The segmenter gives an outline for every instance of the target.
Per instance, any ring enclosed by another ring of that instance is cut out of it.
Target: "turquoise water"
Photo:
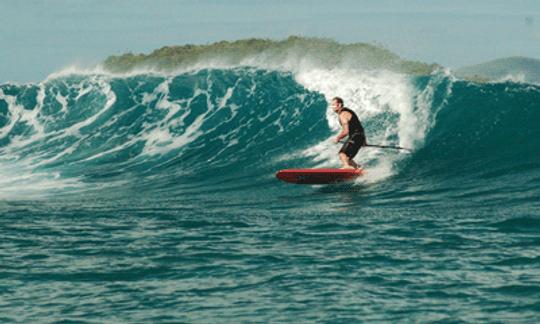
[[[254,68],[227,68],[168,74],[108,75],[98,73],[61,75],[35,84],[2,84],[0,93],[0,321],[176,322],[299,321],[467,321],[533,322],[540,320],[540,126],[540,86],[513,82],[481,84],[459,81],[444,71],[420,78],[379,71],[298,71],[294,73]],[[327,101],[337,94],[361,117],[371,144],[401,145],[412,149],[412,153],[362,148],[356,160],[366,168],[366,175],[353,184],[334,186],[297,186],[276,181],[274,173],[281,168],[338,166],[337,149],[331,141],[339,129]]]

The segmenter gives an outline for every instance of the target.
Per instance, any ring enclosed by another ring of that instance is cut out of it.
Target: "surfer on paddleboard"
[[[339,151],[339,157],[343,165],[342,169],[358,169],[359,167],[357,163],[353,159],[356,155],[361,147],[367,145],[364,130],[356,114],[351,109],[344,107],[343,100],[339,97],[332,98],[331,108],[338,114],[339,121],[343,129],[335,139],[336,144],[344,138],[348,136],[348,139]]]

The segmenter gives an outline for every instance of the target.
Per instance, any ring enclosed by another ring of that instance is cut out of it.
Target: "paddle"
[[[412,152],[412,150],[407,148],[404,148],[399,146],[395,146],[379,145],[366,144],[361,147],[370,147],[388,149],[405,150],[405,151]],[[345,141],[340,141],[337,143],[345,143]]]

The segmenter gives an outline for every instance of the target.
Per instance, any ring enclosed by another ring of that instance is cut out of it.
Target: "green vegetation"
[[[415,74],[429,74],[440,66],[436,64],[429,65],[424,63],[405,60],[388,50],[377,46],[363,43],[341,44],[330,39],[310,38],[292,36],[284,40],[278,41],[263,39],[247,39],[230,42],[222,41],[207,45],[196,45],[168,46],[158,49],[147,55],[129,53],[118,56],[108,57],[103,63],[105,68],[112,72],[128,72],[138,68],[150,68],[162,71],[191,67],[208,62],[214,62],[227,66],[235,66],[244,65],[248,66],[279,67],[296,66],[307,63],[320,67],[332,68],[336,67],[374,69],[386,69],[399,72]]]

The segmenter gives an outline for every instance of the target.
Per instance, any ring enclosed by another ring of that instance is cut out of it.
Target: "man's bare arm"
[[[338,142],[349,134],[349,131],[348,124],[350,116],[346,116],[351,114],[346,113],[343,113],[339,115],[339,116],[342,126],[342,131],[337,137],[335,141]]]

